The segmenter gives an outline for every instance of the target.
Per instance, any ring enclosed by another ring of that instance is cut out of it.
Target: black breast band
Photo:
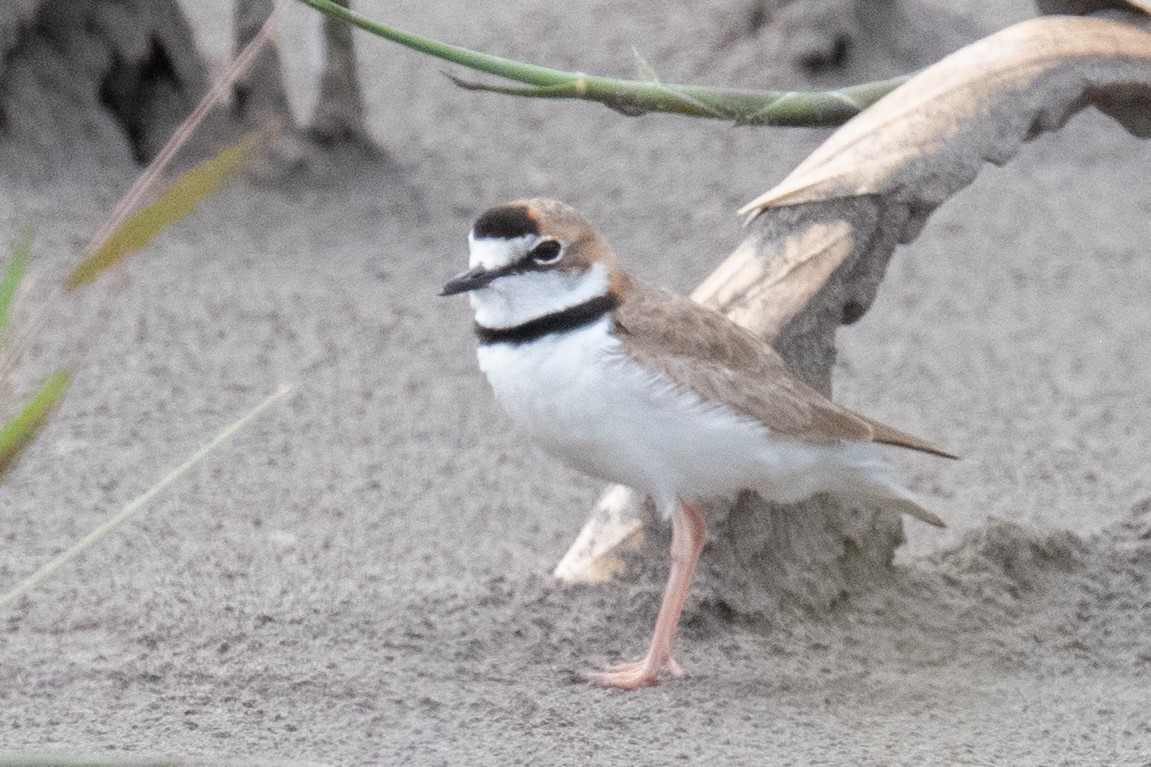
[[[481,345],[504,343],[516,345],[533,341],[549,334],[569,331],[591,324],[618,307],[618,301],[612,294],[608,293],[559,311],[542,316],[519,325],[503,328],[488,328],[477,323],[474,329]]]

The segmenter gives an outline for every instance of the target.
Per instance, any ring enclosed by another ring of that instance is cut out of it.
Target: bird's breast
[[[479,347],[479,362],[497,398],[519,429],[549,452],[585,474],[627,485],[655,496],[661,504],[673,503],[678,495],[709,495],[740,487],[760,469],[767,432],[763,427],[724,408],[710,405],[632,360],[619,340],[610,331],[610,320],[606,318],[587,327],[522,344],[490,344]]]
[[[610,318],[606,317],[588,326],[572,331],[554,334],[526,343],[517,344],[499,343],[481,345],[477,353],[480,367],[486,376],[498,401],[520,428],[550,449],[557,443],[577,442],[594,427],[612,405],[602,398],[606,362],[623,351],[609,331]]]

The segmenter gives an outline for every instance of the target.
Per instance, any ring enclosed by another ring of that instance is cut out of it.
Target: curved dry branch
[[[1151,134],[1151,33],[1135,25],[1097,18],[1042,17],[1015,25],[967,47],[929,67],[836,132],[778,185],[739,211],[753,217],[768,208],[871,193],[915,207],[920,224],[935,206],[972,181],[985,161],[1002,165],[1017,152],[1021,144],[1047,131],[1057,130],[1074,114],[1089,104],[1109,113],[1137,137]]]
[[[895,245],[912,241],[937,206],[973,181],[985,162],[1006,163],[1026,141],[1058,128],[1083,107],[1094,106],[1115,118],[1133,135],[1151,137],[1151,32],[1141,26],[1097,18],[1043,17],[1023,22],[975,43],[936,63],[840,129],[776,186],[740,210],[751,219],[795,206],[802,207],[764,225],[770,231],[752,235],[700,288],[698,297],[733,316],[770,340],[807,305],[834,272],[849,261],[857,263],[879,259],[885,263]],[[848,321],[861,316],[872,299],[877,284],[861,285]],[[835,200],[856,199],[853,206],[836,206]]]
[[[699,286],[692,296],[774,343],[800,376],[817,386],[828,383],[835,325],[856,321],[871,305],[894,246],[914,240],[932,210],[972,181],[985,162],[1006,163],[1025,141],[1062,126],[1075,113],[1089,104],[1110,115],[1137,137],[1151,137],[1151,36],[1146,18],[1129,15],[1133,23],[1090,17],[1045,17],[1026,21],[975,43],[933,65],[839,129],[783,181],[740,211],[756,222],[743,243]],[[615,486],[605,493],[577,541],[554,572],[565,581],[602,580],[618,569],[612,566],[621,541],[635,538],[641,527],[637,500],[631,492]]]

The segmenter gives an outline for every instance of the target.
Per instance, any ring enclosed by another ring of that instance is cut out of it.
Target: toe
[[[584,678],[595,684],[629,690],[658,683],[660,673],[664,671],[676,679],[684,675],[682,667],[669,655],[657,658],[649,656],[639,660],[610,666],[601,671],[587,673]]]

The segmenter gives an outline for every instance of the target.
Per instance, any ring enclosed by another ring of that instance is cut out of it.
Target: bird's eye
[[[556,263],[560,260],[562,253],[562,247],[558,241],[549,239],[541,242],[532,249],[528,254],[532,261],[539,265],[547,265]]]

